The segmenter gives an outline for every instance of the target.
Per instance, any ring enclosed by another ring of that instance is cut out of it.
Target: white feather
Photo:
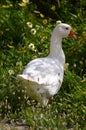
[[[60,24],[58,25],[57,25],[52,34],[51,38],[50,49],[50,53],[47,57],[43,58],[38,58],[34,60],[33,60],[29,63],[27,65],[25,69],[21,75],[18,75],[18,77],[22,83],[22,84],[26,89],[27,93],[30,97],[31,98],[41,102],[42,104],[47,105],[48,101],[48,97],[49,98],[56,94],[59,90],[61,86],[63,80],[64,72],[65,57],[64,53],[62,49],[62,38],[66,36],[70,33],[71,27],[69,25],[65,24]],[[68,29],[70,30],[65,30],[66,27],[70,28]]]

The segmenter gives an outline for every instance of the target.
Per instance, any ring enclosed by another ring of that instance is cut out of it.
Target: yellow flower
[[[46,36],[42,36],[41,41],[42,43],[47,39]]]
[[[81,60],[80,62],[81,66],[83,63]]]
[[[32,30],[31,28],[31,32],[34,36],[36,33],[36,29],[34,27]]]
[[[45,20],[44,18],[43,23],[45,26],[48,22],[48,20],[46,19]]]
[[[7,9],[13,6],[13,4],[8,4],[10,5],[2,5],[3,8]]]
[[[51,10],[55,11],[56,10],[56,6],[54,5],[52,5]]]
[[[32,22],[28,22],[26,23],[29,28],[32,28],[33,26]]]
[[[22,2],[18,4],[19,6],[23,7],[27,6],[25,5],[27,4]]]
[[[6,45],[11,49],[15,47],[11,45]]]
[[[8,5],[11,7],[13,7],[13,4]]]
[[[40,12],[40,17],[43,18],[44,18],[44,15],[41,13]]]
[[[1,6],[6,9],[10,7],[11,6],[5,5]]]
[[[29,3],[29,0],[22,0],[24,4],[25,2],[26,4]]]

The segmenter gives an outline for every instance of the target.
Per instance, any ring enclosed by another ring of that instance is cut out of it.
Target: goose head
[[[73,31],[71,26],[67,24],[63,23],[59,23],[61,24],[58,24],[54,30],[55,34],[56,34],[60,37],[62,38],[67,37],[68,37],[68,36],[72,38],[76,38],[76,36]]]

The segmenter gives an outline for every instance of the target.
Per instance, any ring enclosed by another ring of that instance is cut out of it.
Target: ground
[[[1,122],[0,125],[0,130],[30,130],[29,126],[23,124],[19,124],[13,123],[12,124]]]

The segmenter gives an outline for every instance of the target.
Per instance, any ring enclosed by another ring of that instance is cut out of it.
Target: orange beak
[[[77,38],[74,32],[73,31],[72,29],[69,34],[69,37],[76,39]]]

